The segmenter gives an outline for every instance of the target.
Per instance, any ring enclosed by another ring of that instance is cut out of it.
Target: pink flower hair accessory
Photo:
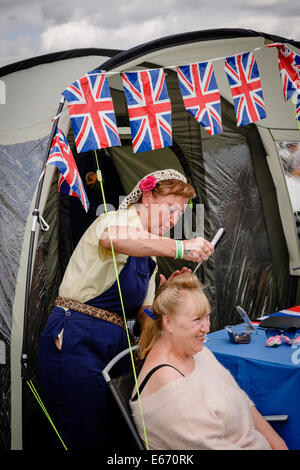
[[[135,204],[140,200],[141,196],[144,191],[153,190],[160,181],[174,179],[187,183],[187,178],[178,171],[174,169],[166,169],[164,170],[158,170],[147,175],[139,182],[136,185],[130,193],[124,198],[119,206],[119,210],[126,210],[131,204]]]
[[[142,192],[154,190],[153,189],[156,187],[157,181],[155,177],[156,176],[150,175],[141,180],[139,184],[139,188]]]

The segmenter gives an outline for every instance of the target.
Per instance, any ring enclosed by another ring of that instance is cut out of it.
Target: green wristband
[[[182,259],[183,257],[184,252],[184,248],[183,241],[179,240],[175,240],[176,244],[176,255],[175,259]]]

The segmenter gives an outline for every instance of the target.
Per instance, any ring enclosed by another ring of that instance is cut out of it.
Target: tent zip
[[[40,216],[39,207],[44,179],[45,169],[49,155],[53,138],[55,134],[59,117],[64,106],[65,98],[63,97],[59,104],[58,110],[54,119],[48,143],[43,167],[43,171],[39,181],[38,186],[35,204],[35,207],[32,213],[33,217],[29,246],[29,253],[27,267],[25,294],[24,314],[23,333],[23,339],[21,361],[22,368],[21,373],[24,378],[27,374],[27,362],[28,358],[27,351],[28,317],[28,309],[31,280],[32,264],[33,252],[36,230],[36,226],[38,222],[41,223],[41,227],[44,228],[43,218]]]
[[[25,392],[25,385],[28,385],[34,396],[41,407],[64,447],[67,450],[66,446],[58,432],[32,382],[29,378],[28,369],[27,339],[28,333],[28,312],[31,281],[33,251],[35,239],[37,223],[40,223],[41,229],[48,231],[49,227],[40,214],[39,209],[40,202],[44,179],[46,165],[49,155],[54,135],[56,131],[59,118],[65,102],[65,98],[62,97],[59,104],[57,112],[52,121],[53,121],[52,127],[48,142],[42,173],[38,185],[36,199],[34,209],[32,213],[33,218],[29,244],[29,251],[27,267],[25,291],[24,312],[23,337],[21,359],[22,396]]]

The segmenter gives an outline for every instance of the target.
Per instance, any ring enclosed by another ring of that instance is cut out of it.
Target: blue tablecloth
[[[251,342],[247,344],[232,344],[225,329],[208,334],[208,340],[205,344],[215,355],[220,362],[231,372],[240,386],[254,402],[258,410],[264,415],[288,414],[288,420],[284,422],[271,422],[274,428],[285,441],[290,450],[300,450],[300,345],[296,348],[283,344],[276,348],[266,347],[265,342],[266,338],[264,329],[257,329],[257,332],[252,334]]]

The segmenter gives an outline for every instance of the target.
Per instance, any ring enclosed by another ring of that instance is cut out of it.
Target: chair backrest
[[[138,433],[133,420],[129,403],[134,385],[134,376],[132,370],[126,374],[116,378],[112,378],[110,374],[113,367],[125,356],[130,353],[130,348],[132,351],[137,350],[138,346],[134,346],[123,351],[113,358],[102,371],[103,376],[121,413],[126,423],[134,442],[138,449],[142,450],[146,449]]]
[[[131,433],[131,435],[135,444],[139,450],[145,450],[145,446],[138,433],[133,420],[129,403],[135,383],[133,372],[132,370],[126,374],[116,378],[111,378],[110,373],[111,369],[125,356],[130,353],[130,348],[128,348],[120,353],[111,360],[103,370],[102,373],[106,382],[123,417],[127,426]],[[286,421],[289,417],[286,415],[273,415],[264,417],[268,421]],[[131,349],[132,351],[136,350],[139,346],[133,346]]]

